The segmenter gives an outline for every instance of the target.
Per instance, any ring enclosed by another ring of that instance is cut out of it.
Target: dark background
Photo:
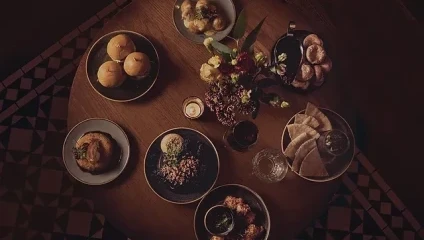
[[[320,2],[338,31],[339,45],[344,47],[341,53],[349,60],[340,64],[343,71],[343,83],[350,92],[354,108],[349,110],[356,116],[355,125],[359,145],[383,177],[420,221],[424,223],[424,169],[423,138],[424,134],[422,106],[424,93],[421,87],[423,81],[424,35],[423,31],[424,1],[403,0],[404,4],[414,16],[415,20],[408,17],[397,0],[315,0]],[[113,1],[111,0],[47,0],[31,1],[2,1],[0,20],[1,26],[0,45],[0,79],[3,79],[24,65],[96,13]]]

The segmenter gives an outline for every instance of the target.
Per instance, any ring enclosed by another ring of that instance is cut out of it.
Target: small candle
[[[183,103],[183,112],[186,117],[190,119],[195,119],[200,117],[203,113],[204,109],[204,105],[200,98],[196,97],[190,97],[186,99],[185,99]]]
[[[200,114],[201,110],[200,106],[197,103],[193,102],[191,103],[189,103],[186,107],[185,111],[188,116],[193,118],[197,118]]]

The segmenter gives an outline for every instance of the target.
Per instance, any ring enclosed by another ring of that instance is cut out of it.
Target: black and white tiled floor
[[[114,240],[127,239],[123,234],[113,228],[101,213],[96,211],[92,201],[85,198],[78,187],[64,169],[61,158],[61,146],[66,135],[67,104],[71,85],[79,60],[96,33],[110,17],[130,2],[127,0],[117,0],[49,48],[39,56],[0,83],[0,239],[14,240],[33,239],[46,240],[109,239]],[[343,178],[343,184],[333,198],[326,213],[316,220],[299,235],[297,239],[353,240],[360,239],[403,239],[407,240],[424,239],[424,230],[364,155],[358,151],[354,161]]]

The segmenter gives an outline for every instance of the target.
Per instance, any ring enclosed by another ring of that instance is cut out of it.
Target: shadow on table
[[[149,40],[153,43],[158,53],[160,64],[159,74],[155,84],[153,86],[143,97],[141,97],[134,101],[129,102],[126,104],[130,104],[147,103],[155,97],[161,94],[162,92],[167,86],[170,82],[175,80],[179,78],[180,72],[179,68],[170,60],[169,55],[169,51],[158,41],[152,36],[148,36]]]

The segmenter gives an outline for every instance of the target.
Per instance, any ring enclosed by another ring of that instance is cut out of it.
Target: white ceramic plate
[[[130,150],[129,140],[123,129],[119,127],[116,123],[106,119],[92,118],[83,121],[79,123],[68,133],[63,146],[63,160],[66,168],[71,175],[77,180],[88,185],[100,185],[108,183],[114,180],[122,173],[128,162]],[[119,162],[114,167],[102,173],[96,174],[91,174],[91,173],[82,171],[76,162],[72,150],[78,140],[85,134],[89,132],[97,132],[95,131],[107,133],[114,139],[121,150],[120,159],[115,160]]]

